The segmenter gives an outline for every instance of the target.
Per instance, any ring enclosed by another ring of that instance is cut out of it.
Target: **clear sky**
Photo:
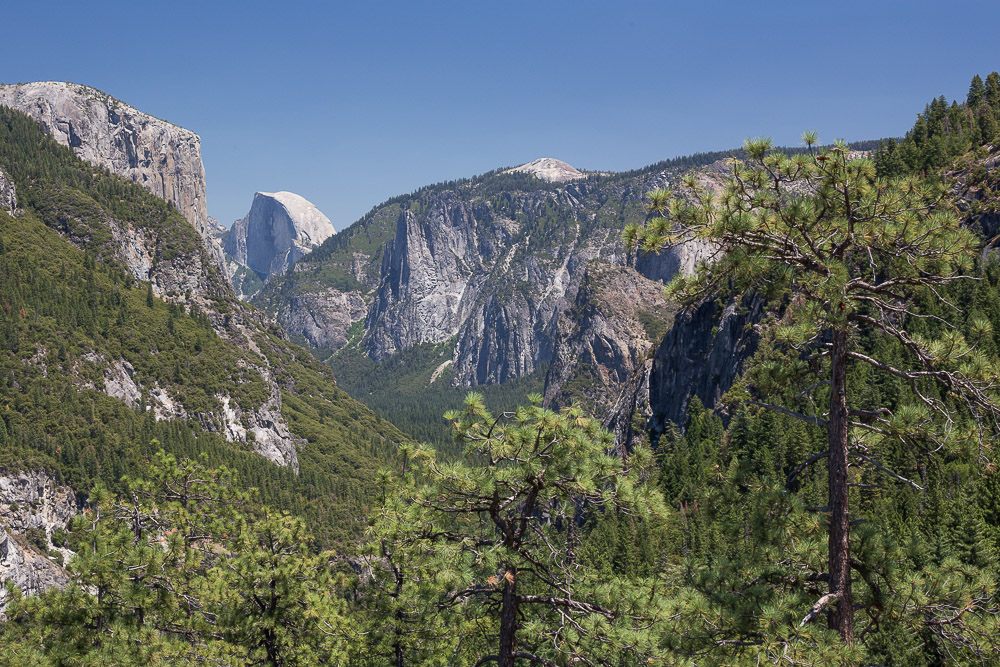
[[[545,157],[558,157],[582,169],[631,170],[672,156],[735,147],[747,136],[769,135],[779,144],[795,145],[803,129],[818,129],[822,140],[900,136],[931,97],[965,98],[971,76],[1000,68],[994,33],[1000,21],[1000,2],[813,2],[809,0],[758,2],[499,1],[231,2],[116,2],[11,2],[0,11],[0,81],[65,80],[95,86],[137,108],[200,133],[207,176],[209,213],[228,225],[248,211],[254,191],[290,190],[312,200],[341,230],[384,199],[433,183]]]

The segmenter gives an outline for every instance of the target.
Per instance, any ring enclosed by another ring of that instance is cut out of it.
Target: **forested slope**
[[[186,457],[206,453],[211,463],[235,467],[243,483],[261,488],[268,502],[309,516],[324,541],[353,532],[375,470],[405,437],[336,387],[332,374],[237,299],[206,256],[196,231],[171,206],[121,178],[86,164],[49,138],[33,120],[0,107],[0,163],[14,185],[18,211],[0,213],[0,311],[2,339],[3,464],[9,468],[45,467],[83,495],[99,480],[118,490],[122,475],[141,473],[150,454],[161,448]],[[268,452],[255,433],[293,444],[292,450],[271,452],[286,468],[273,464],[258,452]],[[147,258],[143,269],[152,281],[138,279],[129,251]]]

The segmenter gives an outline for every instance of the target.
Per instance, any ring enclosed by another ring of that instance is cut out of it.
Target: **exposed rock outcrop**
[[[104,376],[104,390],[107,395],[122,400],[131,408],[136,408],[142,396],[142,391],[135,381],[135,370],[131,363],[123,360],[117,360],[106,368]]]
[[[69,575],[64,569],[4,529],[0,527],[0,582],[10,582],[25,595],[36,595],[49,589],[65,587],[69,582]],[[5,587],[0,587],[0,617],[2,619],[8,603],[8,594]]]
[[[323,292],[293,295],[281,304],[278,319],[308,341],[310,345],[322,349],[338,349],[344,346],[349,340],[352,325],[365,317],[368,305],[363,295],[358,291],[342,291],[327,287]]]
[[[271,394],[265,404],[251,411],[244,412],[237,405],[231,404],[230,396],[219,396],[223,406],[224,428],[223,433],[228,440],[250,443],[254,451],[278,465],[289,466],[298,474],[299,468],[297,445],[306,442],[293,435],[281,414],[282,401],[280,392],[274,384],[270,382]]]
[[[433,201],[430,212],[421,217],[408,210],[399,213],[394,242],[388,245],[382,263],[383,281],[368,312],[365,346],[372,359],[383,360],[392,354],[420,343],[444,341],[455,335],[469,314],[485,280],[487,266],[493,262],[509,237],[506,227],[490,224],[491,216],[482,209],[477,216],[472,206],[449,193]]]
[[[553,158],[540,158],[533,161],[508,170],[508,172],[532,174],[544,181],[561,183],[586,178],[586,175],[567,163]]]
[[[766,314],[761,297],[746,297],[741,300],[732,300],[721,309],[713,299],[679,312],[650,361],[635,372],[620,393],[613,408],[604,420],[604,425],[615,434],[619,446],[628,447],[635,436],[633,420],[638,417],[655,440],[664,431],[668,422],[683,425],[691,398],[697,395],[704,405],[711,409],[742,373],[745,363],[756,351],[759,340],[758,325]]]
[[[556,360],[555,351],[562,345],[563,354],[548,397],[554,399],[562,385],[578,371],[573,355],[583,350],[565,339],[569,334],[564,316],[577,302],[577,293],[588,265],[597,259],[621,269],[634,261],[619,240],[625,223],[645,218],[644,196],[651,190],[669,185],[679,173],[668,169],[646,171],[625,177],[605,174],[586,176],[565,165],[560,173],[544,171],[557,161],[543,160],[517,169],[544,176],[548,183],[533,184],[506,171],[455,184],[436,185],[377,207],[337,241],[296,265],[296,270],[270,283],[255,301],[291,332],[326,350],[336,351],[350,339],[353,328],[363,324],[361,347],[376,362],[418,345],[454,342],[449,375],[453,384],[464,386],[500,383],[528,375]],[[652,283],[692,270],[707,249],[694,245],[668,250],[654,261],[641,259],[631,273],[645,281],[640,294],[657,292]],[[609,381],[625,376],[651,343],[644,334],[635,338],[625,332],[639,325],[634,321],[597,333],[585,347],[611,335],[616,350],[631,361],[613,371],[597,371]],[[612,394],[591,397],[606,407]],[[368,305],[362,322],[357,304]],[[388,239],[371,249],[380,236]]]
[[[14,185],[5,171],[0,167],[0,210],[10,215],[14,215],[17,210],[17,203],[16,190]]]
[[[260,406],[242,407],[228,395],[216,395],[220,410],[196,415],[202,426],[208,431],[219,432],[231,442],[249,443],[255,451],[276,464],[290,467],[298,473],[297,446],[305,441],[293,435],[281,413],[282,402],[280,390],[272,379],[269,366],[253,366],[252,371],[260,374],[270,390],[269,398]],[[106,362],[103,355],[91,353],[84,355],[84,360],[103,369],[104,393],[125,402],[129,407],[135,409],[145,400],[145,410],[151,410],[156,421],[186,419],[193,417],[183,404],[157,383],[142,384],[132,364],[121,359]],[[81,382],[79,386],[88,386]]]
[[[207,212],[205,172],[201,156],[201,138],[195,133],[144,113],[94,88],[70,83],[48,81],[0,86],[0,103],[27,114],[39,122],[54,139],[72,149],[82,159],[130,179],[157,196],[173,203],[202,236],[211,255],[220,267],[224,266],[221,248],[213,236]]]
[[[213,217],[209,216],[207,220],[207,227],[206,225],[207,232],[211,237],[219,240],[220,244],[222,239],[228,231],[228,230],[223,224]]]
[[[616,399],[620,389],[651,354],[670,322],[674,309],[662,295],[662,282],[648,278],[634,268],[603,262],[592,262],[587,268],[573,305],[560,316],[556,344],[546,378],[544,397],[546,404],[556,409],[576,402],[595,415],[604,413]]]
[[[328,218],[313,204],[299,195],[289,192],[257,192],[247,216],[235,222],[233,226],[223,237],[224,249],[236,264],[253,270],[262,281],[273,275],[282,275],[297,261],[336,232]],[[230,267],[230,273],[234,273],[238,267]]]
[[[80,508],[75,494],[69,487],[59,485],[44,472],[33,472],[0,473],[0,519],[8,529],[16,534],[20,534],[31,528],[42,529],[49,536],[56,528],[65,528],[68,521],[79,512]]]
[[[0,474],[0,562],[0,581],[10,581],[25,594],[31,595],[41,593],[50,588],[65,586],[69,580],[68,573],[47,554],[40,551],[40,547],[57,554],[56,559],[67,559],[73,555],[70,550],[52,544],[53,531],[65,529],[69,520],[81,510],[76,497],[69,487],[60,486],[44,473],[35,471]],[[0,616],[6,607],[8,593],[0,586]],[[32,530],[44,544],[34,545],[25,537]]]

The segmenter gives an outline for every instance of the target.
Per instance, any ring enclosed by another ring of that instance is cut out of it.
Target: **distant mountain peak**
[[[257,192],[254,196],[261,196],[273,199],[283,206],[288,213],[296,234],[295,239],[299,245],[313,247],[320,245],[324,240],[335,233],[335,229],[328,217],[324,214],[311,202],[298,194],[286,191],[276,192]]]
[[[337,232],[328,218],[311,202],[297,194],[285,191],[273,192],[256,192],[249,213],[243,218],[236,221],[222,239],[222,244],[233,263],[228,267],[233,279],[234,289],[245,298],[255,292],[260,286],[252,280],[248,285],[238,276],[241,266],[250,269],[262,280],[272,275],[285,273],[293,264]]]
[[[540,179],[550,182],[566,182],[586,178],[586,175],[564,161],[552,158],[540,158],[533,161],[508,170],[507,173],[516,172],[533,174]]]

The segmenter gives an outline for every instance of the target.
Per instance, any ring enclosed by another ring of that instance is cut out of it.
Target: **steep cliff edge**
[[[604,426],[614,433],[617,445],[628,449],[638,431],[646,430],[656,440],[669,423],[682,426],[692,397],[697,396],[710,410],[741,375],[746,362],[756,350],[759,340],[757,325],[766,314],[763,299],[751,296],[741,299],[731,299],[723,307],[712,299],[678,312],[651,359],[636,369],[622,388],[612,408],[603,420]]]
[[[234,265],[229,266],[230,274],[236,276],[241,268],[252,270],[260,282],[239,281],[238,290],[244,298],[251,296],[258,290],[250,287],[258,285],[272,275],[283,275],[301,258],[320,245],[336,232],[331,222],[314,204],[294,193],[281,191],[275,193],[257,192],[247,215],[234,223],[232,228],[222,236],[223,247]]]
[[[557,408],[577,403],[592,413],[600,415],[610,408],[620,389],[633,373],[648,358],[668,327],[674,308],[662,295],[662,283],[647,277],[631,266],[622,266],[605,262],[593,262],[586,268],[582,283],[572,307],[560,315],[557,340],[546,378],[544,399],[547,405]]]
[[[201,235],[211,255],[220,267],[224,265],[221,249],[213,237],[207,209],[205,172],[201,156],[201,140],[197,134],[142,112],[94,88],[70,83],[48,81],[0,86],[0,103],[33,117],[60,144],[70,147],[80,158],[131,180],[162,199],[170,201]]]

